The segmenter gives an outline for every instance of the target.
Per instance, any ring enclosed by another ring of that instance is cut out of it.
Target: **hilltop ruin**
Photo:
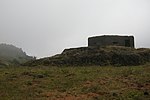
[[[88,46],[97,46],[101,47],[110,46],[121,46],[130,47],[134,48],[134,37],[132,36],[124,36],[110,35],[103,35],[103,36],[89,37],[88,40]]]

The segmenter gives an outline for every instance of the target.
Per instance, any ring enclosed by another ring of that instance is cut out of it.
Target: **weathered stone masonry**
[[[100,36],[92,37],[88,38],[88,46],[98,46],[102,47],[107,46],[121,46],[130,47],[134,48],[134,37],[132,36],[124,36],[110,35],[102,35],[104,36]]]

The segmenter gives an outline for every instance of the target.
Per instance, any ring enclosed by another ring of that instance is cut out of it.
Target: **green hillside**
[[[139,49],[130,48],[122,47],[86,47],[66,49],[60,54],[51,57],[35,60],[31,57],[27,56],[22,50],[11,45],[8,46],[12,49],[5,49],[1,50],[9,53],[2,53],[1,55],[3,63],[0,64],[6,67],[0,67],[0,100],[150,100],[150,49],[143,48]],[[25,66],[14,66],[28,60],[28,62],[21,64]],[[15,65],[11,67],[7,67],[10,64]],[[30,58],[32,59],[26,59],[26,57]]]
[[[60,54],[56,55],[52,57],[44,58],[29,62],[28,61],[25,65],[31,66],[42,65],[49,66],[47,65],[62,66],[89,66],[93,65],[104,66],[109,65],[120,66],[137,65],[146,64],[144,63],[150,62],[150,49],[142,48],[138,49],[125,47],[113,46],[110,46],[106,47],[86,47],[76,48],[66,49]]]
[[[71,67],[73,66],[67,67],[64,66],[60,67],[52,66],[48,66],[24,67],[26,66],[20,67],[22,66],[14,67],[1,67],[0,70],[0,100],[150,100],[150,64],[144,64],[146,65],[136,66],[124,66],[120,67],[106,66],[79,66]]]
[[[26,53],[21,50],[23,49],[19,48],[18,48],[12,45],[4,44],[0,44],[0,66],[7,66],[14,65],[18,65],[22,63],[24,63],[28,61],[33,59],[33,57],[26,55]]]

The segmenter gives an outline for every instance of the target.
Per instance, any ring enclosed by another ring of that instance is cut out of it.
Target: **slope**
[[[18,48],[12,45],[4,44],[0,44],[0,66],[3,66],[16,65],[27,62],[28,61],[32,59],[33,59],[33,57],[26,55],[26,53],[21,50],[23,49],[19,48]]]
[[[40,65],[44,65],[49,66],[47,65],[61,66],[65,66],[63,65],[70,66],[78,66],[97,65],[101,66],[108,65],[122,66],[135,65],[145,64],[146,62],[150,62],[150,49],[143,48],[137,49],[124,47],[114,46],[109,46],[107,47],[85,47],[77,48],[65,49],[62,53],[51,57],[45,58],[40,59],[28,62],[24,65],[33,66]]]

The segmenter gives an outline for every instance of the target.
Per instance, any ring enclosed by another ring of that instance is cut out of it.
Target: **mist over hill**
[[[4,44],[0,44],[0,66],[7,66],[14,65],[18,65],[22,63],[24,63],[30,60],[35,59],[33,57],[29,56],[20,48],[13,46],[15,45]]]

